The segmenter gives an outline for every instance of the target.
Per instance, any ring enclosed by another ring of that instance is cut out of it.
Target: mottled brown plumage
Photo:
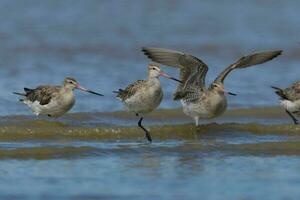
[[[160,84],[159,77],[163,76],[170,79],[177,80],[170,76],[166,74],[160,69],[159,65],[155,63],[155,64],[152,63],[148,65],[148,80],[138,80],[133,83],[129,85],[124,89],[120,89],[114,93],[117,93],[117,98],[121,100],[125,107],[130,111],[141,117],[137,125],[144,130],[147,140],[151,143],[152,139],[149,131],[142,126],[143,115],[148,113],[152,111],[158,107],[162,100],[163,96],[163,92]]]
[[[25,93],[26,93],[25,95],[30,101],[35,102],[33,101],[38,101],[40,105],[44,105],[48,104],[51,100],[51,98],[58,94],[61,89],[61,86],[57,86],[43,85],[44,86],[39,86],[35,89],[32,89],[24,88]]]
[[[206,89],[205,82],[205,78],[208,70],[208,66],[203,61],[196,57],[185,53],[173,50],[160,48],[144,47],[142,50],[146,56],[153,61],[180,69],[180,76],[182,83],[178,85],[174,95],[174,100],[181,100],[184,113],[194,118],[197,126],[199,118],[211,118],[219,116],[226,110],[227,104],[223,82],[224,80],[231,71],[235,69],[248,67],[266,62],[280,55],[282,51],[269,51],[251,54],[243,57],[223,70],[210,86]],[[233,93],[227,93],[233,95]]]
[[[208,70],[208,66],[201,60],[191,55],[185,54],[178,51],[160,48],[151,48],[143,47],[142,50],[148,58],[156,62],[167,65],[167,66],[176,67],[180,69],[180,79],[183,83],[178,84],[177,88],[174,94],[174,100],[178,100],[182,98],[189,93],[194,93],[195,88],[197,85],[197,90],[205,90],[205,77]]]
[[[300,81],[293,83],[290,87],[283,89],[277,87],[271,86],[274,90],[275,88],[275,92],[280,98],[280,105],[284,108],[286,112],[292,119],[294,123],[294,124],[298,124],[298,121],[295,116],[300,116]]]
[[[291,101],[295,101],[300,99],[300,81],[298,82],[293,83],[290,87],[283,89],[276,87],[272,86],[272,88],[276,90],[277,91],[275,91],[277,95],[281,97],[283,99],[289,100]]]
[[[39,115],[41,114],[50,116],[51,117],[58,117],[64,114],[73,107],[75,101],[75,97],[72,91],[76,88],[84,91],[102,96],[104,96],[100,94],[92,91],[82,87],[77,82],[74,78],[66,77],[64,81],[62,86],[57,86],[45,85],[39,86],[34,89],[24,88],[25,93],[20,93],[14,92],[14,94],[20,95],[24,97],[21,101],[25,104],[32,110],[34,114]]]
[[[117,96],[119,98],[123,101],[124,101],[129,98],[133,95],[138,91],[140,87],[145,87],[143,86],[147,83],[146,82],[145,80],[138,80],[133,83],[127,86],[124,90],[122,89],[119,90]]]

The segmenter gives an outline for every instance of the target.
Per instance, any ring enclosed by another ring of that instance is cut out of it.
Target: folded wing
[[[40,105],[45,105],[49,103],[54,96],[55,95],[59,92],[60,88],[60,86],[40,86],[35,89],[24,88],[26,98],[32,102],[37,101],[38,101]]]

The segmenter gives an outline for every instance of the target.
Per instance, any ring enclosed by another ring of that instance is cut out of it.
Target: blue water
[[[64,199],[68,198],[77,199],[190,199],[257,199],[273,200],[278,199],[296,199],[300,197],[299,185],[300,181],[299,170],[300,161],[299,157],[283,156],[270,157],[240,156],[227,157],[206,155],[182,155],[160,156],[150,152],[143,154],[139,154],[134,157],[123,156],[125,155],[104,157],[97,159],[85,159],[65,160],[59,159],[48,161],[28,161],[10,160],[0,161],[1,167],[1,179],[0,198],[5,199]]]
[[[29,110],[18,101],[12,91],[22,91],[23,87],[33,88],[40,84],[60,84],[65,76],[73,76],[85,87],[103,93],[105,98],[77,92],[77,102],[71,112],[90,112],[123,110],[123,105],[112,95],[112,90],[125,87],[132,82],[146,77],[146,67],[149,61],[140,51],[142,46],[152,46],[170,48],[187,52],[199,57],[210,67],[207,82],[212,81],[225,67],[234,62],[243,55],[257,51],[272,49],[284,49],[283,55],[263,65],[254,68],[233,71],[226,79],[226,89],[239,95],[235,97],[228,97],[229,108],[276,106],[278,100],[269,85],[275,85],[284,87],[299,79],[300,42],[299,1],[269,1],[249,0],[245,1],[229,0],[225,1],[167,0],[112,0],[108,1],[38,0],[19,1],[15,0],[0,0],[0,116],[30,114]],[[66,142],[29,141],[18,143],[10,141],[0,141],[0,149],[26,151],[22,148],[32,149],[46,146],[50,152],[54,149],[64,147],[90,147],[91,151],[71,155],[53,156],[46,156],[40,161],[34,154],[24,158],[9,157],[0,160],[0,199],[174,199],[300,199],[300,158],[295,150],[293,154],[270,154],[259,153],[223,152],[217,148],[212,151],[207,150],[213,140],[223,143],[238,145],[253,143],[278,142],[292,139],[279,135],[255,136],[246,132],[244,136],[229,135],[230,129],[221,134],[205,136],[191,146],[180,139],[166,142],[156,141],[153,145],[128,143],[121,141],[98,143],[80,141]],[[180,103],[172,101],[172,93],[176,86],[175,82],[162,79],[165,96],[160,108],[180,107]],[[178,77],[178,71],[164,66],[165,72]],[[111,123],[106,120],[93,123],[100,126]],[[273,118],[266,122],[274,123]]]
[[[208,73],[207,82],[211,81],[227,66],[243,55],[257,51],[272,49],[284,49],[284,55],[275,60],[255,68],[236,71],[231,74],[226,81],[226,89],[240,95],[236,97],[229,97],[229,107],[247,107],[277,105],[277,99],[269,85],[287,86],[298,78],[299,64],[299,34],[300,30],[298,10],[299,2],[295,1],[272,1],[268,2],[252,1],[240,1],[230,0],[225,2],[215,1],[156,1],[103,1],[91,0],[87,1],[31,0],[26,1],[2,0],[0,4],[1,21],[0,26],[0,91],[0,104],[0,115],[23,114],[29,114],[28,110],[21,104],[17,102],[17,97],[11,94],[12,91],[21,91],[23,87],[34,87],[40,84],[60,84],[65,76],[74,76],[82,85],[105,94],[104,98],[78,92],[78,100],[72,112],[110,111],[123,109],[122,104],[113,98],[112,90],[125,87],[132,82],[146,77],[146,67],[149,61],[140,50],[142,46],[154,46],[172,48],[190,53],[204,60],[211,67]],[[162,108],[180,107],[180,103],[172,101],[172,93],[176,86],[176,82],[162,79],[165,97],[161,105]],[[178,72],[174,69],[164,68],[168,73],[177,76]]]

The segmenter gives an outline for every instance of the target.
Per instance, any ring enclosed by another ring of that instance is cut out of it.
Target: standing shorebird
[[[160,84],[159,77],[162,76],[176,81],[180,81],[164,73],[160,68],[158,64],[148,64],[148,80],[138,80],[133,83],[129,85],[124,89],[119,89],[118,91],[114,91],[114,93],[117,93],[117,98],[122,101],[125,106],[130,111],[136,114],[136,116],[140,116],[140,120],[138,122],[138,126],[144,130],[146,137],[149,142],[152,142],[152,139],[150,133],[147,129],[142,126],[142,122],[144,115],[152,111],[158,107],[162,100],[163,96],[163,92]]]
[[[71,109],[75,103],[75,97],[73,91],[74,89],[78,89],[87,92],[101,96],[103,95],[92,91],[85,88],[79,85],[75,79],[67,76],[64,80],[63,85],[60,86],[42,85],[34,89],[24,88],[25,93],[14,92],[14,94],[24,96],[24,98],[19,100],[25,104],[32,110],[35,115],[47,115],[50,117],[57,117],[61,116]]]
[[[298,124],[298,121],[294,115],[299,116],[300,116],[300,81],[298,81],[291,85],[290,87],[283,89],[277,87],[271,86],[274,90],[275,88],[275,92],[280,98],[280,102],[281,106],[285,109],[286,113],[291,117],[294,123],[294,124]]]
[[[191,55],[172,50],[160,48],[141,48],[147,57],[156,62],[166,65],[179,68],[180,70],[180,78],[182,83],[178,85],[175,93],[174,94],[174,100],[181,100],[184,113],[194,119],[197,127],[199,124],[199,118],[213,118],[222,114],[227,109],[227,102],[225,94],[236,95],[225,91],[223,82],[226,77],[233,69],[244,68],[263,63],[268,61],[280,55],[282,51],[269,51],[248,55],[241,58],[236,62],[227,67],[214,81],[207,89],[205,86],[205,77],[209,67],[199,59]]]

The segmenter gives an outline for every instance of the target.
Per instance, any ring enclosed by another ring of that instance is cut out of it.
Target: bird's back
[[[300,100],[300,81],[295,83],[292,86],[285,89],[284,88],[284,92],[289,100],[293,101]]]
[[[45,85],[41,85],[43,86],[38,86],[38,87],[34,89],[24,88],[26,99],[28,101],[29,101],[33,102],[38,101],[40,105],[44,105],[48,104],[51,100],[53,98],[58,94],[61,88],[61,86],[55,86]]]
[[[282,88],[272,86],[273,89],[275,89],[275,93],[283,100],[295,101],[300,100],[300,81],[294,83],[289,87],[284,89],[280,89]]]
[[[117,96],[121,101],[125,101],[136,94],[140,89],[141,91],[141,88],[145,87],[146,83],[146,81],[144,80],[138,80],[133,83],[129,85],[124,89],[119,89]]]
[[[119,90],[117,96],[124,104],[129,110],[138,113],[146,113],[150,112],[156,108],[160,103],[163,97],[163,93],[158,79],[151,81],[139,80],[131,84],[123,90]]]

